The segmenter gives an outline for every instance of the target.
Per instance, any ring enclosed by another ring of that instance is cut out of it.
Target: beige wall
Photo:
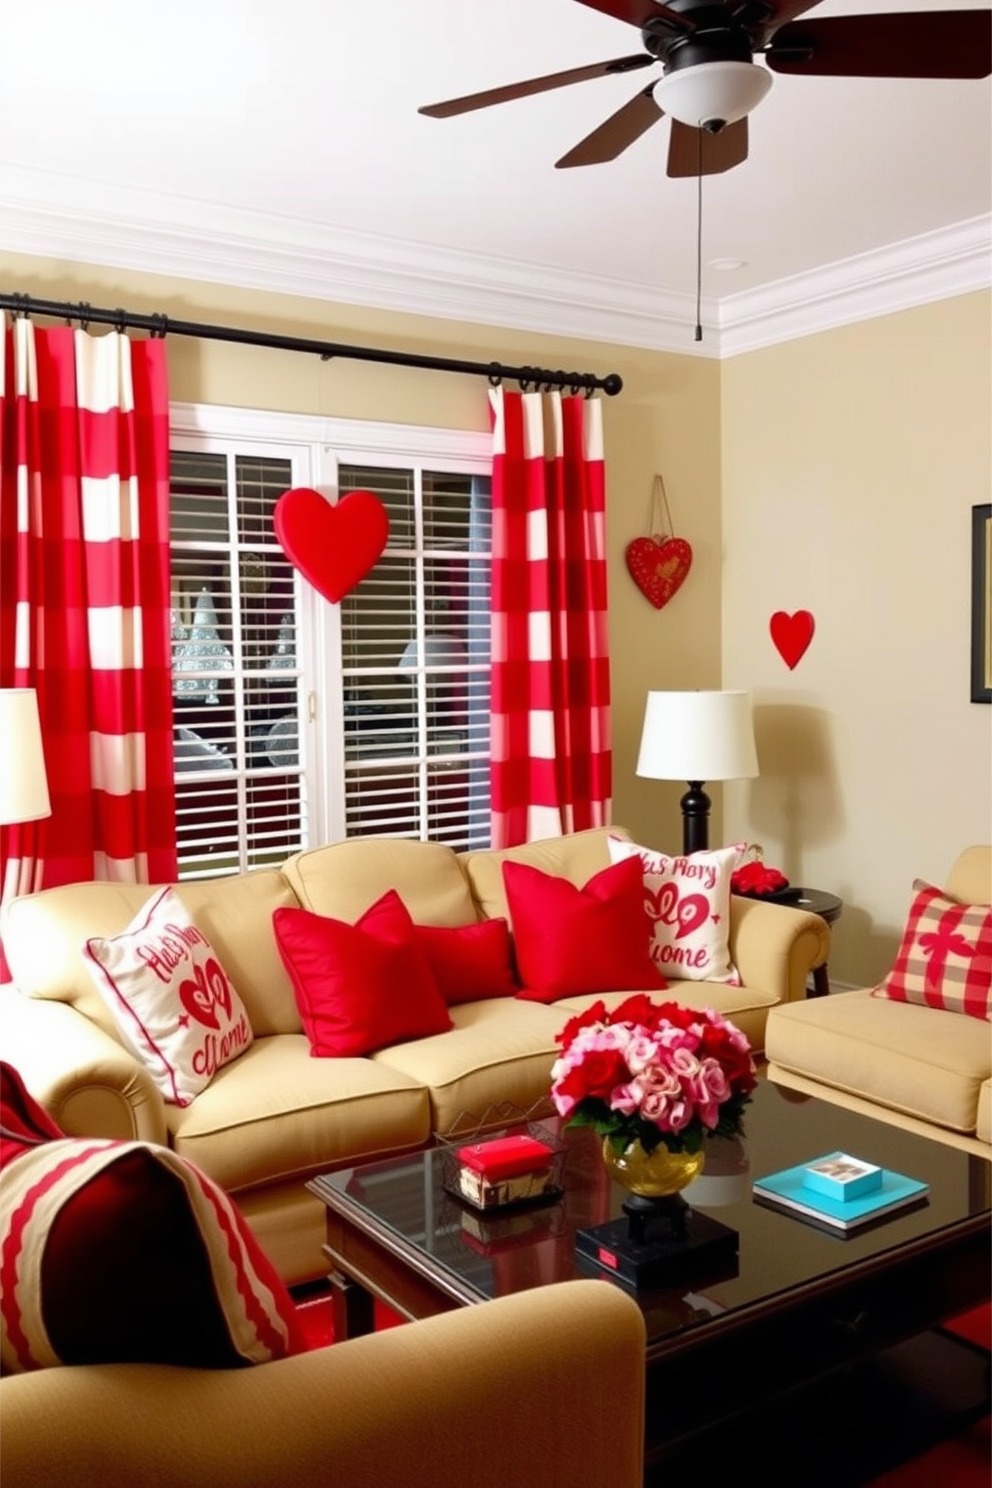
[[[711,839],[759,841],[792,878],[842,894],[847,909],[834,929],[833,975],[850,983],[874,979],[891,961],[914,875],[940,881],[960,845],[992,837],[992,708],[969,703],[970,506],[990,499],[990,296],[972,294],[723,362],[488,328],[2,254],[0,280],[4,289],[335,340],[448,356],[620,372],[625,391],[604,403],[614,705],[614,817],[647,843],[675,850],[680,844],[679,785],[637,780],[633,774],[646,691],[652,688],[742,687],[754,692],[762,776],[755,782],[715,786]],[[479,429],[488,428],[485,380],[467,376],[380,367],[176,338],[168,349],[174,399]],[[637,591],[624,568],[624,546],[648,531],[652,477],[664,473],[677,533],[694,546],[692,573],[670,606],[657,613]],[[773,610],[811,609],[817,632],[807,656],[791,674],[771,647],[766,625]]]
[[[851,984],[875,980],[891,963],[916,875],[940,884],[961,846],[992,837],[992,708],[969,702],[971,507],[991,499],[992,405],[989,295],[981,292],[731,359],[722,365],[723,545],[723,685],[749,688],[754,695],[761,777],[725,789],[726,833],[765,845],[767,860],[783,867],[791,879],[840,893],[848,906],[834,930],[831,972]],[[811,647],[792,673],[782,663],[767,634],[773,611],[811,610],[817,626]]]

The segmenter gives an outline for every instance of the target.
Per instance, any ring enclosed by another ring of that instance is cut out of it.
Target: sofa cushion
[[[645,902],[652,925],[652,955],[660,970],[668,979],[739,983],[739,975],[731,960],[729,948],[731,876],[744,850],[744,844],[686,855],[673,856],[611,837],[608,844],[612,861],[619,862],[636,855],[642,865]]]
[[[373,837],[356,837],[294,855],[281,869],[303,908],[352,923],[389,888],[396,889],[416,923],[453,926],[471,923],[478,918],[469,889],[454,851],[441,843]]]
[[[417,942],[425,953],[440,991],[449,1005],[498,997],[513,997],[519,990],[514,969],[509,925],[505,918],[500,917],[457,927],[417,925],[415,931]]]
[[[961,904],[919,879],[913,882],[913,898],[903,936],[891,973],[872,991],[874,996],[989,1019],[992,1000],[992,909],[985,905]]]
[[[427,1142],[432,1127],[428,1091],[413,1078],[365,1058],[313,1059],[305,1034],[258,1038],[243,1057],[220,1071],[213,1082],[188,1108],[167,1107],[171,1145],[231,1193],[296,1178],[301,1185],[311,1175],[341,1165],[415,1148]]]
[[[980,1087],[976,1128],[976,1135],[980,1140],[992,1144],[992,1076]]]
[[[872,996],[870,989],[860,989],[802,1002],[778,1004],[768,1015],[765,1050],[769,1063],[834,1088],[946,1128],[967,1134],[975,1133],[980,1086],[992,1075],[992,1042],[985,1022],[907,1003],[898,1007]]]
[[[282,1357],[302,1347],[295,1308],[283,1285],[234,1206],[215,1184],[167,1149],[147,1143],[43,1135],[5,1163],[0,1203],[0,1243],[3,1253],[3,1288],[0,1300],[0,1350],[4,1372],[21,1372],[56,1364],[151,1362],[219,1368]],[[4,1073],[3,1125],[33,1126],[19,1121],[24,1092],[17,1092],[18,1076]]]
[[[441,1036],[410,1042],[375,1052],[370,1062],[382,1070],[388,1068],[424,1085],[430,1093],[432,1129],[437,1132],[465,1131],[484,1117],[487,1111],[505,1104],[524,1111],[549,1095],[551,1064],[558,1053],[554,1037],[563,1020],[558,1009],[520,1001],[514,998],[462,1003],[450,1009],[455,1028]]]
[[[451,1026],[447,1008],[409,914],[395,890],[389,890],[353,924],[300,909],[279,909],[272,918],[278,946],[291,976],[312,1053],[318,1057],[357,1056],[391,1043],[442,1032]]]
[[[603,827],[531,842],[510,848],[471,851],[460,854],[458,861],[470,887],[472,896],[480,914],[488,918],[509,915],[502,870],[503,862],[520,862],[566,879],[577,886],[583,885],[599,870],[609,866],[608,838],[610,834],[624,839],[628,834],[620,827]]]
[[[89,882],[46,889],[10,900],[3,908],[3,938],[14,981],[29,996],[66,1002],[119,1041],[117,1027],[107,1005],[97,991],[81,948],[90,936],[115,936],[125,929],[153,892],[149,885]],[[258,870],[248,874],[201,881],[187,881],[175,887],[177,895],[210,942],[243,1001],[254,1033],[299,1032],[302,1027],[288,974],[282,964],[271,930],[271,912],[281,905],[296,905],[298,901],[283,876],[276,870]]]
[[[243,1004],[211,944],[169,886],[151,896],[125,931],[113,937],[89,937],[83,949],[97,988],[109,1007],[123,1041],[143,1063],[166,1101],[184,1106],[206,1087],[217,1069],[242,1054],[254,1036]]]
[[[563,996],[616,990],[621,987],[633,990],[663,990],[667,984],[650,956],[651,925],[645,910],[640,859],[633,858],[598,871],[581,889],[566,879],[519,862],[505,861],[502,867],[513,933],[515,957],[522,990],[517,994],[521,999],[549,1003]]]

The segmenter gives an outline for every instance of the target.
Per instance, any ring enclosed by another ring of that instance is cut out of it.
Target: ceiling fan
[[[639,29],[645,51],[421,107],[420,114],[443,118],[607,75],[634,72],[661,62],[664,72],[556,162],[558,169],[612,161],[666,114],[672,118],[667,174],[674,177],[719,174],[740,164],[748,157],[748,115],[772,86],[770,72],[857,77],[976,79],[992,74],[992,11],[980,9],[856,15],[796,21],[816,0],[576,0]],[[755,55],[763,56],[766,68],[754,65]]]

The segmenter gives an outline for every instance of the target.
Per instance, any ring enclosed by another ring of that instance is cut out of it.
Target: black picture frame
[[[992,502],[972,507],[972,627],[971,650],[971,702],[992,704]]]

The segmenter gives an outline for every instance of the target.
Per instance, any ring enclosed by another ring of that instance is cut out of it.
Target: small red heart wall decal
[[[359,490],[348,493],[333,504],[312,488],[294,488],[284,493],[275,504],[273,523],[277,540],[291,563],[328,600],[336,602],[353,589],[372,568],[385,549],[389,531],[388,516],[382,502],[373,493]]]
[[[798,610],[793,615],[783,611],[775,612],[771,617],[769,627],[772,640],[781,657],[790,670],[794,669],[808,648],[813,637],[815,626],[813,614],[806,610]]]
[[[655,608],[660,609],[674,596],[687,577],[692,563],[691,545],[683,539],[672,537],[661,539],[654,537],[641,537],[628,544],[625,553],[627,567],[634,581]]]

